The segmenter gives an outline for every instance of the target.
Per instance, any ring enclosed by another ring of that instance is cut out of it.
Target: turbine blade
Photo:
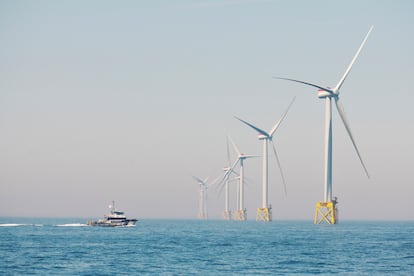
[[[283,121],[287,114],[289,110],[296,98],[297,97],[293,97],[292,101],[291,102],[283,115],[276,124],[273,128],[270,133],[270,137],[272,137],[274,134],[276,130],[277,130],[281,123]]]
[[[236,166],[240,159],[238,157],[236,160],[228,171],[226,171],[226,172],[223,176],[220,182],[218,183],[221,185],[225,179],[229,176],[231,172],[233,172],[235,166]]]
[[[228,172],[228,174],[233,171],[235,167],[238,163],[240,160],[238,157],[235,162],[234,162],[232,166]]]
[[[241,154],[239,150],[235,144],[233,140],[229,135],[228,137],[235,151],[238,155],[239,157]]]
[[[217,182],[222,178],[222,177],[221,173],[219,176],[214,179],[211,183],[211,186],[216,188],[214,189],[217,190],[218,186],[220,183]]]
[[[243,155],[244,160],[245,159],[252,158],[257,158],[262,156],[256,155]]]
[[[218,194],[220,197],[225,186],[223,182],[218,188],[219,188],[218,190]],[[228,179],[229,183],[230,185],[230,183],[235,181],[239,179],[239,177],[235,177],[237,178]]]
[[[218,191],[220,195],[220,191],[222,188],[222,186],[224,186],[225,181],[228,179],[230,174],[229,174],[227,170],[225,173],[218,176],[215,182],[215,189],[217,193]]]
[[[216,191],[218,194],[218,196],[221,196],[223,188],[225,185],[224,186],[224,181],[223,181],[218,184],[221,184],[217,187]]]
[[[335,100],[336,106],[339,114],[347,131],[349,136],[351,140],[362,165],[366,174],[368,178],[370,177],[366,167],[364,163],[357,147],[356,143],[354,139],[351,131],[350,126],[347,120],[344,109],[338,97],[336,97]]]
[[[275,146],[272,140],[271,142],[272,146],[276,159],[280,172],[282,179],[282,180],[284,187],[285,194],[287,197],[287,189],[285,180],[283,172],[281,166],[277,153]]]
[[[237,172],[233,170],[230,172],[236,175],[236,177],[239,177],[240,176],[238,172],[237,174]]]
[[[223,179],[223,181],[227,178],[228,178],[231,172],[234,171],[235,166],[237,165],[240,160],[241,159],[237,158],[233,165],[226,173]],[[222,185],[220,190],[220,194],[222,190],[224,185]]]
[[[203,180],[202,180],[199,178],[195,176],[192,176],[194,180],[198,182],[198,184],[203,184],[204,183]]]
[[[230,157],[229,142],[229,137],[228,135],[226,141],[227,157],[227,165],[229,168],[231,164]]]
[[[212,183],[216,183],[214,185],[217,187],[216,190],[218,189],[222,189],[223,184],[226,179],[230,179],[229,178],[231,174],[235,174],[238,178],[239,175],[235,170],[231,168],[231,163],[228,168],[222,176],[221,175]],[[239,160],[238,158],[237,160]],[[221,181],[218,181],[219,180]]]
[[[373,26],[371,26],[363,41],[357,51],[348,67],[345,72],[341,79],[336,86],[333,91],[336,93],[337,93],[343,84],[351,69],[361,51],[371,32],[373,28]]]
[[[236,119],[242,122],[255,130],[259,133],[267,137],[269,137],[269,134],[265,131],[245,121],[235,116]]]
[[[307,82],[302,81],[288,78],[276,77],[272,77],[275,79],[279,79],[291,81],[300,83],[311,86],[317,88],[318,88],[327,92],[331,94],[334,94],[334,92],[330,89],[314,84]]]
[[[250,178],[246,177],[244,177],[244,183],[246,186],[247,187],[251,186],[252,181],[251,180]]]

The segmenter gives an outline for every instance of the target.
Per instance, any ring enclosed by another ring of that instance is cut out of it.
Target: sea
[[[0,275],[316,275],[414,275],[414,222],[382,222],[343,221],[335,225],[315,225],[310,221],[273,221],[268,223],[251,221],[244,222],[213,220],[164,220],[142,219],[133,227],[106,228],[86,226],[85,221],[81,219],[31,218],[0,218]]]

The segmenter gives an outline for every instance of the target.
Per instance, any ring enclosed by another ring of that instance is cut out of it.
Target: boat
[[[123,211],[117,211],[115,208],[115,202],[113,201],[111,205],[109,207],[111,211],[110,214],[105,215],[103,219],[98,219],[97,221],[93,221],[93,220],[87,222],[87,225],[90,226],[112,227],[116,227],[123,226],[123,227],[130,226],[135,226],[137,221],[139,220],[135,219],[131,219],[127,218]]]

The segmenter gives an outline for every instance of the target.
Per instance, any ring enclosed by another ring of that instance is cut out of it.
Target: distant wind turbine
[[[273,142],[273,137],[276,131],[286,116],[296,97],[294,97],[283,115],[271,130],[267,132],[257,127],[252,124],[237,117],[234,117],[248,126],[259,133],[258,139],[263,141],[263,152],[262,161],[263,165],[262,172],[262,207],[257,209],[256,220],[267,221],[271,221],[272,219],[271,207],[268,203],[268,146],[269,142],[271,143],[281,175],[285,190],[286,194],[286,185],[284,177],[276,149]]]
[[[249,158],[259,157],[252,155],[248,155],[241,153],[231,138],[232,137],[228,137],[235,151],[238,155],[237,159],[236,160],[233,164],[229,171],[230,172],[234,170],[235,167],[239,162],[240,166],[239,179],[238,198],[238,202],[237,206],[238,208],[236,211],[234,219],[236,220],[245,221],[247,218],[246,210],[244,206],[244,160],[245,160]]]
[[[223,168],[224,174],[224,176],[222,180],[218,185],[222,188],[221,184],[222,184],[224,180],[225,198],[225,208],[223,214],[223,219],[226,220],[231,220],[232,215],[229,206],[229,189],[230,177],[232,173],[238,175],[235,171],[231,169],[232,164],[231,163],[230,158],[229,141],[229,137],[228,135],[226,141],[227,159],[227,163],[225,167]],[[214,183],[216,182],[215,180]]]
[[[203,180],[197,177],[193,176],[193,179],[199,184],[200,188],[200,194],[199,209],[199,213],[198,217],[201,219],[206,219],[208,218],[207,209],[207,193],[208,183],[207,185],[208,178],[207,178]]]
[[[361,163],[364,170],[369,179],[369,174],[360,154],[351,131],[350,126],[347,119],[342,105],[339,98],[339,92],[352,67],[361,51],[373,28],[372,25],[361,44],[344,74],[335,87],[332,89],[328,87],[326,88],[322,86],[299,80],[287,78],[275,77],[273,78],[296,82],[317,88],[318,88],[318,97],[325,100],[326,115],[325,126],[325,166],[324,179],[325,183],[324,188],[324,202],[318,202],[316,205],[316,209],[314,221],[315,224],[325,221],[331,224],[336,224],[336,199],[333,201],[332,194],[332,99],[334,99],[336,107]],[[319,213],[321,215],[321,219],[317,219]]]

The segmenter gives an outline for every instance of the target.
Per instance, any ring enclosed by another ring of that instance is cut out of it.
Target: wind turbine
[[[229,208],[229,187],[230,179],[229,179],[232,172],[234,173],[234,171],[231,171],[230,151],[229,150],[229,138],[228,135],[226,141],[227,159],[227,163],[225,167],[223,167],[224,175],[223,179],[222,180],[219,184],[220,185],[224,180],[225,194],[225,207],[222,216],[224,220],[231,220],[231,212]]]
[[[197,177],[193,176],[193,179],[199,184],[200,188],[200,192],[199,211],[199,216],[198,214],[199,219],[206,219],[208,218],[207,209],[207,190],[208,186],[207,184],[208,178],[207,178],[203,180]]]
[[[277,77],[279,79],[291,81],[300,83],[317,88],[318,88],[318,97],[321,99],[325,99],[326,116],[325,125],[325,150],[324,191],[324,202],[317,202],[314,220],[314,224],[324,221],[330,224],[336,224],[336,214],[337,210],[336,205],[336,198],[332,199],[332,98],[335,102],[336,107],[361,163],[364,170],[368,178],[370,177],[360,154],[354,139],[342,105],[339,98],[339,92],[352,67],[369,36],[373,28],[372,25],[365,37],[344,74],[335,87],[332,89],[328,87],[326,88],[322,86],[299,80],[294,79]]]
[[[273,137],[276,131],[286,116],[289,110],[295,99],[294,97],[283,115],[279,120],[269,132],[267,132],[255,126],[248,122],[236,117],[235,118],[242,122],[254,130],[258,132],[259,136],[258,137],[259,140],[263,140],[262,178],[262,206],[257,209],[256,217],[256,221],[271,221],[272,219],[271,207],[268,203],[268,147],[269,141],[272,145],[273,149],[277,162],[279,168],[286,193],[286,185],[285,181],[279,160],[276,149],[273,142]]]
[[[245,207],[244,206],[244,160],[245,160],[249,158],[259,157],[257,156],[251,155],[247,155],[243,153],[242,154],[233,141],[229,136],[230,141],[234,149],[238,155],[237,159],[229,170],[226,176],[227,179],[231,171],[233,171],[235,167],[238,163],[240,164],[239,183],[238,189],[238,193],[237,210],[235,211],[235,215],[234,219],[236,220],[245,221],[247,218],[247,211]]]
[[[224,177],[220,184],[219,185],[221,184],[224,179],[225,195],[225,208],[223,214],[223,219],[226,220],[231,220],[231,212],[229,208],[229,185],[231,181],[240,179],[240,175],[235,172],[231,167],[232,165],[230,160],[229,139],[231,139],[228,135],[226,140],[227,160],[227,164],[223,169],[224,173]],[[230,180],[231,173],[232,173],[238,176],[234,179]],[[237,199],[237,210],[239,210],[238,206],[239,202],[239,198],[238,196]],[[238,190],[237,194],[239,197],[239,192]]]

